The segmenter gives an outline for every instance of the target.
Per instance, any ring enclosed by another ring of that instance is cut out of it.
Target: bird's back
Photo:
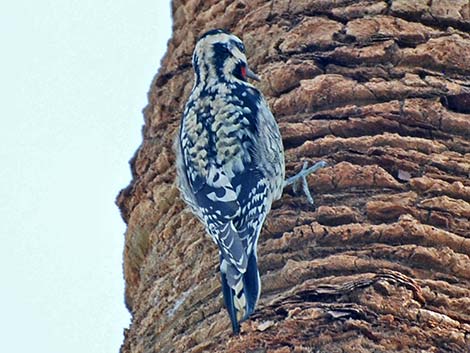
[[[269,195],[271,201],[279,198],[282,192],[282,185],[284,178],[284,165],[282,140],[275,120],[260,92],[249,83],[220,83],[205,89],[195,86],[188,100],[183,117],[180,134],[180,141],[187,141],[181,143],[180,148],[189,172],[207,178],[211,167],[223,170],[234,186],[240,192],[244,188],[243,177],[253,174],[262,179],[266,178],[270,186]]]
[[[234,332],[238,331],[240,321],[247,318],[253,311],[260,294],[260,281],[257,263],[256,247],[261,228],[274,200],[281,196],[284,179],[284,157],[281,137],[275,120],[260,92],[246,80],[248,70],[242,44],[239,39],[218,29],[203,37],[197,44],[193,58],[195,70],[195,84],[184,110],[177,143],[177,169],[181,194],[192,210],[204,224],[207,231],[219,248],[223,291],[225,302],[231,318]]]

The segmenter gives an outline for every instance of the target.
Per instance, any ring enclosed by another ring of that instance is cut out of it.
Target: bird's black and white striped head
[[[193,65],[196,77],[196,83],[212,80],[226,82],[245,81],[249,78],[260,80],[248,67],[245,51],[245,47],[242,41],[236,36],[220,29],[215,29],[207,32],[201,36],[196,45],[193,55]]]

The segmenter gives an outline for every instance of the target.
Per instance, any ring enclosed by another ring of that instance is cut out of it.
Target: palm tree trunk
[[[151,86],[142,143],[131,162],[133,180],[116,200],[128,225],[124,255],[127,305],[133,316],[131,327],[126,332],[122,352],[470,352],[470,6],[468,1],[348,0],[272,1],[252,0],[224,1],[177,0],[173,2],[174,32],[160,70]],[[257,312],[242,325],[242,335],[232,337],[228,317],[222,303],[216,247],[205,234],[204,229],[184,205],[175,184],[173,142],[183,107],[192,85],[191,55],[197,36],[211,28],[226,28],[244,40],[250,65],[263,78],[258,87],[264,92],[280,126],[286,151],[286,169],[288,177],[301,169],[303,162],[327,161],[330,166],[307,178],[315,196],[316,208],[311,208],[304,198],[287,189],[282,199],[275,203],[260,238],[259,257],[263,288]]]

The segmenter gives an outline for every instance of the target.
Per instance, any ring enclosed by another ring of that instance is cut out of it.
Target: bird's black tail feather
[[[239,323],[247,318],[254,312],[260,293],[261,287],[256,255],[253,252],[249,257],[246,272],[243,274],[237,271],[233,266],[228,263],[221,257],[221,277],[223,294],[226,307],[230,317],[234,334],[238,334],[240,327]]]

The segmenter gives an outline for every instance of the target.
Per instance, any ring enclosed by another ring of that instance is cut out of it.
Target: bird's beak
[[[260,81],[260,79],[252,70],[247,67],[246,68],[246,77],[253,79],[253,80]]]

